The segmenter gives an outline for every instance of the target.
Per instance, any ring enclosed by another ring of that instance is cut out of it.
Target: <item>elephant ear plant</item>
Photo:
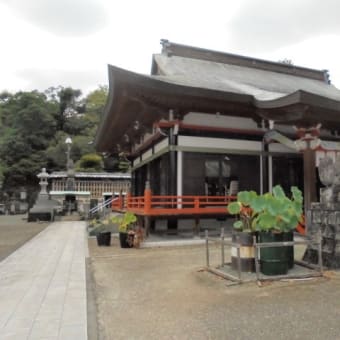
[[[236,202],[230,203],[227,208],[230,214],[239,215],[239,220],[234,223],[233,227],[237,230],[246,232],[261,231],[266,231],[287,232],[292,230],[297,226],[302,214],[302,207],[303,199],[301,191],[296,187],[291,187],[292,198],[288,198],[280,185],[276,185],[273,189],[273,193],[267,193],[259,195],[254,191],[242,191],[238,193]]]
[[[238,231],[247,232],[251,233],[251,232],[255,231],[253,223],[256,216],[256,212],[251,208],[253,200],[257,197],[256,191],[242,191],[237,194],[237,201],[230,203],[227,208],[229,213],[233,215],[239,215],[239,220],[235,221],[233,225],[234,229]]]
[[[303,199],[302,192],[295,186],[291,187],[291,198],[287,197],[281,186],[278,185],[273,188],[273,193],[264,194],[264,200],[257,207],[258,214],[254,221],[257,230],[264,231],[288,232],[294,230],[298,224],[303,212],[302,205],[303,207]]]

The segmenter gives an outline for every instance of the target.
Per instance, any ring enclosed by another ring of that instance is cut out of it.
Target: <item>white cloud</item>
[[[80,89],[86,93],[98,87],[98,86],[106,83],[104,72],[101,72],[97,69],[87,69],[86,72],[78,70],[76,70],[44,69],[36,69],[26,69],[17,71],[16,74],[18,79],[25,79],[25,87],[32,89],[46,89],[50,87],[56,87],[61,84],[65,87],[70,87]]]
[[[81,36],[90,34],[102,28],[107,23],[107,14],[102,6],[98,1],[92,0],[24,0],[8,0],[3,2],[12,9],[16,15],[42,29],[54,34],[64,36]]]
[[[339,19],[340,7],[340,2],[336,0],[298,0],[273,1],[263,0],[248,0],[243,2],[238,12],[230,22],[231,39],[229,43],[242,49],[246,48],[255,51],[266,51],[279,48],[283,46],[301,42],[307,39],[314,38],[328,34],[335,34],[340,35],[340,23]]]
[[[69,85],[86,91],[100,84],[107,84],[107,64],[111,64],[134,71],[147,74],[150,72],[152,53],[159,53],[161,48],[159,42],[162,37],[174,42],[210,49],[252,56],[276,61],[285,58],[291,59],[297,65],[330,70],[332,81],[340,87],[340,67],[337,62],[340,58],[339,51],[340,31],[337,16],[339,6],[336,0],[325,0],[321,3],[315,0],[288,0],[281,2],[266,0],[240,0],[236,3],[223,0],[198,0],[194,2],[178,0],[167,1],[155,0],[142,1],[134,0],[114,1],[106,0],[5,0],[0,1],[1,60],[0,67],[0,90],[7,89],[11,91],[36,89],[43,90],[50,86]]]

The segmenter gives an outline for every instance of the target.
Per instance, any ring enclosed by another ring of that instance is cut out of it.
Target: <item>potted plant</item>
[[[240,270],[243,272],[255,272],[254,238],[256,231],[253,222],[256,215],[254,211],[249,207],[252,200],[256,193],[252,191],[242,191],[237,193],[237,201],[229,203],[227,208],[229,213],[233,215],[238,215],[239,219],[234,222],[232,236],[232,243],[239,245],[237,246],[232,245],[231,252],[231,267],[236,270],[238,269],[239,263],[237,248],[239,248],[240,264]]]
[[[94,219],[90,222],[89,227],[89,234],[92,236],[96,236],[98,246],[110,246],[111,242],[111,233],[112,225],[111,225],[109,220],[106,220]]]
[[[246,220],[240,209],[240,221],[233,226],[237,228],[243,226],[249,228],[258,232],[258,242],[280,242],[293,240],[293,231],[301,218],[302,214],[302,205],[303,201],[302,192],[296,187],[291,187],[291,198],[287,197],[281,186],[278,185],[273,188],[273,192],[260,195],[253,191],[240,192],[238,196],[238,201],[233,205],[229,204],[228,210],[236,211],[236,206],[250,208],[250,213]],[[277,275],[287,273],[289,266],[292,267],[294,259],[293,247],[272,247],[268,248],[264,248],[260,250],[261,264],[261,273],[268,275]]]
[[[137,221],[136,215],[131,212],[126,211],[123,215],[117,215],[111,218],[111,222],[118,224],[118,230],[119,234],[120,246],[123,248],[128,248],[133,246],[133,242],[134,232],[135,231],[131,230],[131,226]]]

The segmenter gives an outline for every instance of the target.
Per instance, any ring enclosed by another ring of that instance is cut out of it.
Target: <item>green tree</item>
[[[13,95],[2,96],[0,103],[0,114],[2,123],[1,127],[0,150],[1,167],[3,170],[3,185],[4,189],[11,190],[16,187],[32,184],[33,186],[37,184],[36,174],[46,162],[45,152],[44,152],[56,130],[56,125],[53,117],[57,108],[53,103],[49,102],[44,94],[37,91],[25,92],[20,91]]]
[[[99,88],[89,93],[85,100],[86,109],[85,113],[84,118],[88,123],[85,133],[86,135],[90,136],[94,139],[98,125],[106,103],[108,94],[108,86],[100,86]]]
[[[86,154],[81,157],[79,161],[76,165],[76,169],[80,171],[85,171],[89,172],[94,171],[102,171],[103,167],[103,162],[102,157],[95,153],[90,153],[92,154]]]
[[[49,172],[56,170],[66,170],[66,150],[65,139],[70,136],[73,141],[71,152],[71,158],[76,162],[80,160],[84,154],[95,153],[93,141],[101,114],[105,105],[108,91],[107,87],[102,86],[88,94],[85,98],[81,98],[81,90],[69,88],[60,87],[51,87],[43,93],[38,91],[10,93],[6,91],[0,93],[0,179],[3,183],[4,190],[11,192],[22,186],[29,187],[33,190],[38,189],[38,180],[36,176],[40,171],[42,167],[46,167]],[[102,168],[95,166],[97,172]]]
[[[64,131],[66,119],[70,115],[84,112],[84,105],[80,98],[81,94],[81,90],[68,87],[65,88],[61,86],[57,87],[51,87],[46,90],[45,93],[49,100],[58,106],[58,109],[55,115],[55,119],[57,123],[57,130]]]

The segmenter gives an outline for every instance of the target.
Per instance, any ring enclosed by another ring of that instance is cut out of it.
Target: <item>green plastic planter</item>
[[[284,248],[286,248],[288,264],[288,269],[292,269],[294,265],[294,246],[287,246]],[[283,233],[283,241],[293,241],[294,239],[294,235],[293,231],[289,231],[291,232],[287,232]]]
[[[287,251],[286,247],[278,246],[279,247],[260,248],[260,268],[261,272],[265,275],[283,275],[287,274],[288,270],[288,262]],[[284,233],[259,232],[259,243],[274,242],[284,242]]]

